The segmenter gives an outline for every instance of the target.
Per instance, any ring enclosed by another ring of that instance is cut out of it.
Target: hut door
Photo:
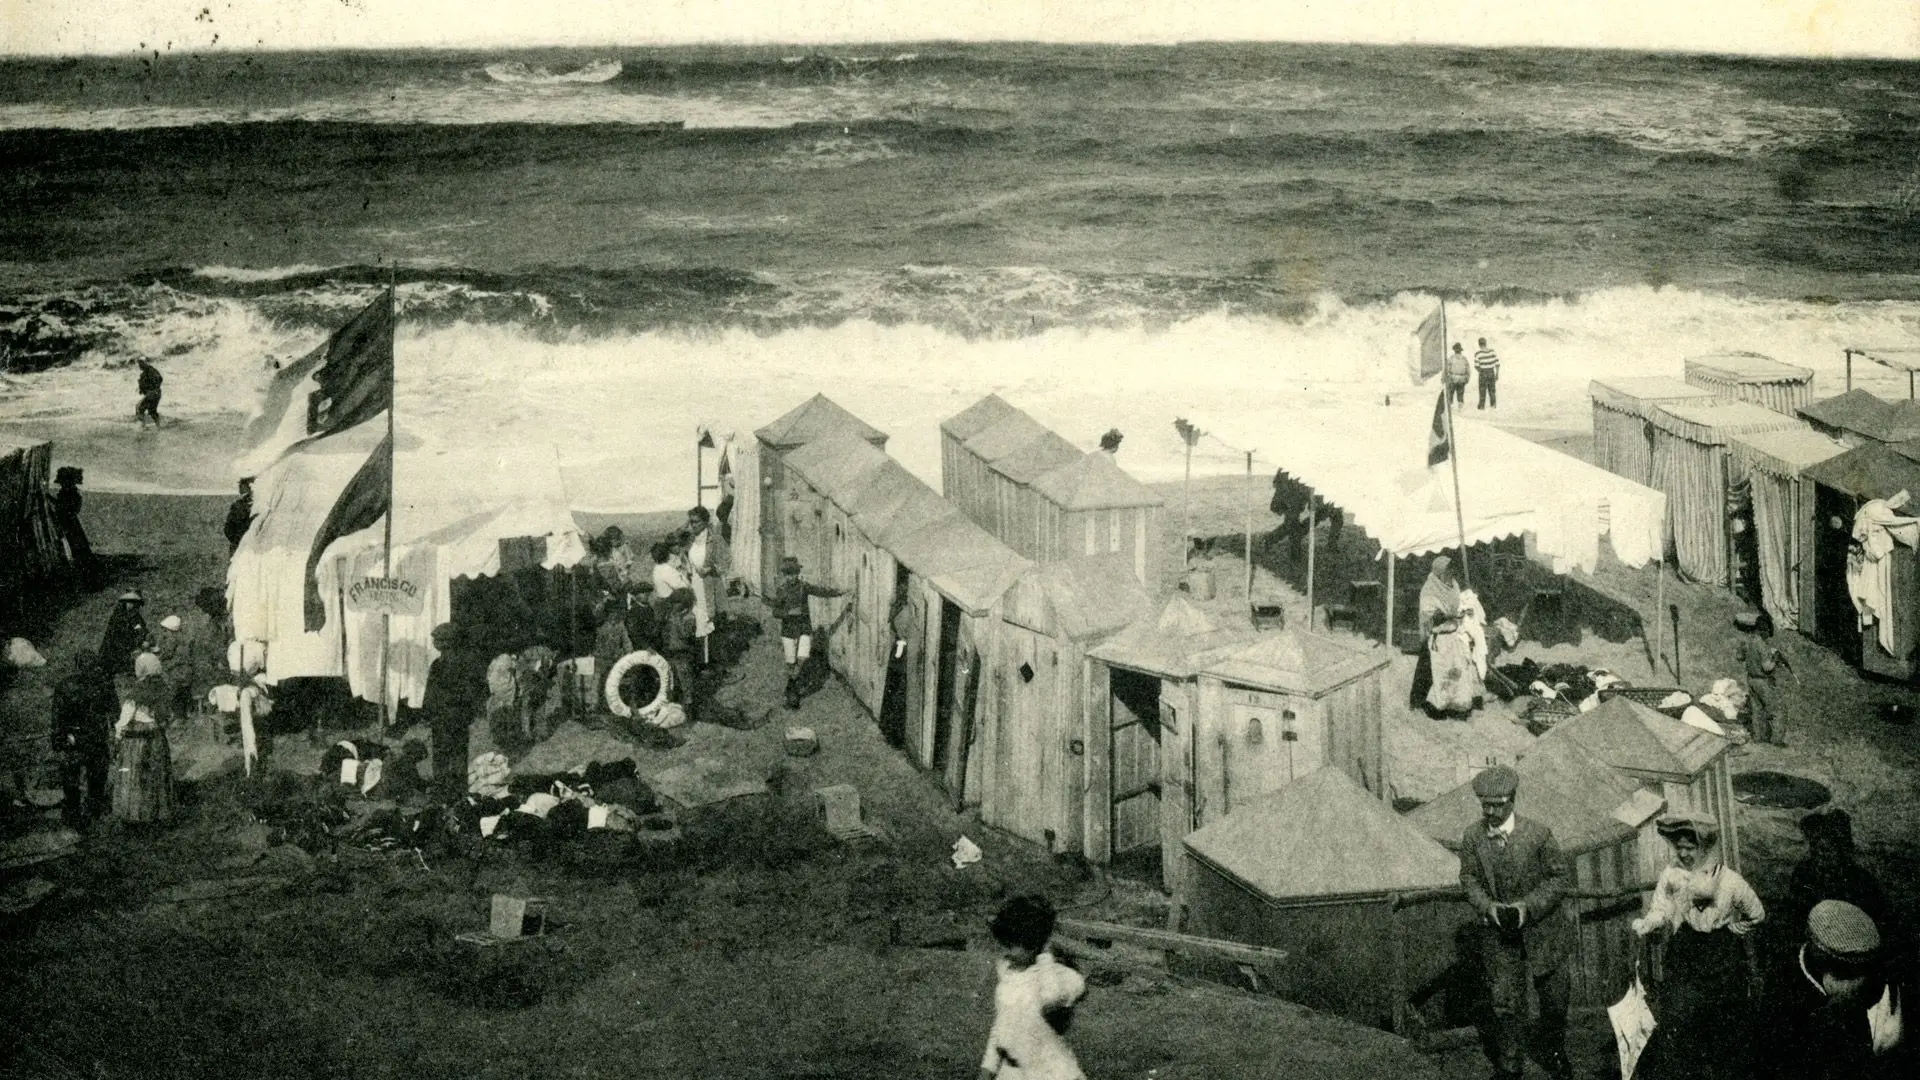
[[[1816,639],[1846,657],[1858,657],[1860,645],[1858,618],[1846,582],[1847,559],[1856,504],[1853,498],[1821,484],[1815,488],[1815,543],[1813,555],[1814,573],[1816,579],[1814,625]]]
[[[1111,673],[1110,686],[1112,718],[1110,764],[1112,779],[1112,849],[1115,857],[1137,849],[1151,848],[1157,854],[1161,843],[1160,702],[1160,679],[1116,667]]]
[[[936,705],[930,763],[935,769],[943,769],[950,758],[956,725],[955,716],[964,687],[955,676],[959,673],[961,654],[960,631],[961,613],[957,605],[943,598],[940,603],[940,617],[937,660]]]

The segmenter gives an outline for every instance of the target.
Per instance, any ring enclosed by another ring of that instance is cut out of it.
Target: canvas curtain
[[[1797,481],[1756,470],[1751,473],[1752,510],[1756,534],[1763,606],[1779,629],[1798,629],[1799,599],[1791,571],[1798,560],[1796,516],[1793,511],[1797,499]]]

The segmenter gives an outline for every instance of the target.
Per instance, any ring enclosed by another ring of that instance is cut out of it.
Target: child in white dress
[[[995,1017],[979,1074],[983,1080],[1086,1080],[1064,1037],[1075,1007],[1084,996],[1087,984],[1079,972],[1057,959],[1048,949],[1056,914],[1044,899],[1018,896],[1006,902],[990,924],[990,931],[1002,950],[995,993]]]

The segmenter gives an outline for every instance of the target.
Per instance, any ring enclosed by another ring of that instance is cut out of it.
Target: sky
[[[195,50],[636,45],[706,43],[822,43],[952,40],[1161,43],[1200,40],[1246,40],[1586,47],[1780,55],[1920,58],[1920,0],[545,0],[0,0],[0,54],[62,55]]]

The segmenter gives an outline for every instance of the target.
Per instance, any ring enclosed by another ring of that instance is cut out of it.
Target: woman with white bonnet
[[[122,695],[120,717],[115,727],[115,765],[112,779],[111,806],[114,817],[122,822],[138,824],[164,823],[173,811],[171,752],[166,730],[172,719],[172,691],[164,675],[161,659],[151,652],[141,652],[133,659],[134,679]]]
[[[1664,940],[1663,976],[1650,986],[1650,1005],[1657,1025],[1634,1074],[1647,1080],[1667,1078],[1744,1080],[1750,1073],[1749,1051],[1760,990],[1756,930],[1765,917],[1764,907],[1748,882],[1722,861],[1718,820],[1706,814],[1669,814],[1658,820],[1657,830],[1673,847],[1674,863],[1660,874],[1649,909],[1631,927],[1643,939]]]

